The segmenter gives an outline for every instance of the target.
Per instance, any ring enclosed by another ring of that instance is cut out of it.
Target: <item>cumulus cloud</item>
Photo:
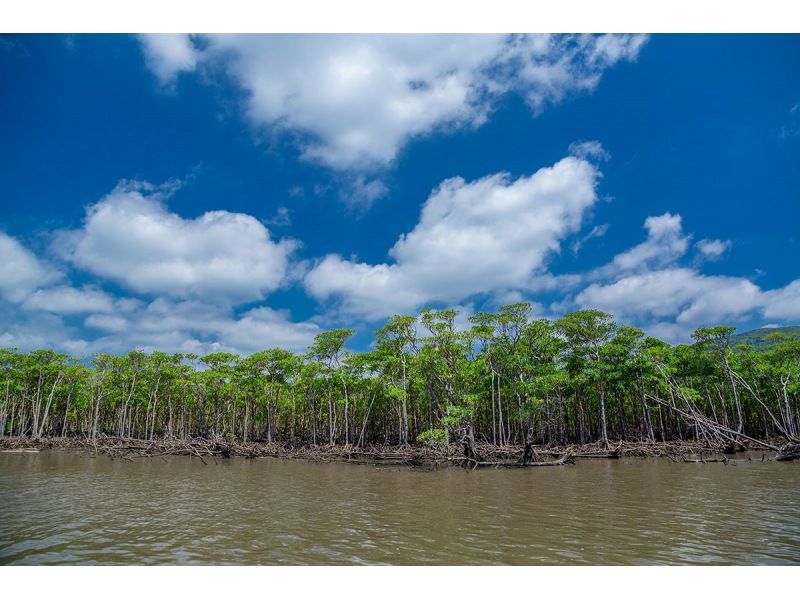
[[[338,170],[374,171],[391,163],[408,140],[446,127],[478,126],[486,121],[496,99],[506,93],[521,94],[535,113],[576,93],[594,90],[604,71],[620,61],[635,60],[647,36],[638,35],[514,35],[217,35],[180,38],[178,36],[140,36],[147,63],[163,83],[173,80],[178,73],[203,67],[212,73],[221,72],[236,81],[246,94],[245,114],[256,128],[295,135],[302,157]]]
[[[181,298],[198,296],[219,301],[242,302],[261,299],[268,293],[281,285],[286,275],[290,256],[298,244],[290,240],[273,241],[267,228],[255,218],[246,214],[217,211],[208,212],[195,219],[185,219],[165,208],[165,191],[146,183],[123,182],[99,202],[88,207],[83,227],[77,230],[61,232],[56,243],[57,250],[69,262],[96,275],[116,281],[138,293],[159,294]]]
[[[36,290],[25,300],[24,305],[26,309],[43,311],[60,314],[75,314],[97,312],[111,312],[115,307],[114,297],[96,288],[86,287],[80,289],[69,286],[63,285],[56,287]]]
[[[128,350],[134,347],[146,350],[167,350],[202,354],[223,350],[241,354],[247,354],[270,347],[278,347],[301,351],[306,349],[321,330],[317,324],[310,322],[294,322],[287,311],[277,310],[262,306],[237,314],[228,308],[195,300],[180,301],[158,298],[145,306],[125,314],[94,314],[86,318],[85,325],[100,331],[104,335],[92,342],[92,350]]]
[[[627,275],[609,284],[593,283],[577,294],[571,307],[594,308],[611,312],[622,321],[643,326],[649,333],[671,341],[687,342],[692,331],[701,326],[742,322],[756,316],[789,321],[800,319],[800,280],[796,280],[785,287],[766,291],[746,278],[731,276],[708,276],[689,268],[668,268],[656,271]]]
[[[596,278],[606,278],[615,276],[625,272],[640,271],[645,271],[673,264],[687,252],[689,246],[690,236],[683,233],[681,216],[668,213],[662,215],[648,217],[645,221],[644,227],[648,233],[647,239],[643,242],[622,253],[616,255],[611,263],[595,271],[592,276]]]
[[[0,347],[13,347],[23,351],[48,348],[79,355],[86,354],[89,343],[80,337],[79,331],[67,326],[60,315],[48,313],[41,313],[29,314],[14,306],[0,302]]]
[[[145,184],[124,184],[89,209],[84,227],[60,235],[55,247],[69,260],[97,276],[84,286],[72,286],[63,271],[39,258],[17,240],[0,232],[0,346],[16,346],[24,350],[49,347],[83,356],[97,351],[121,353],[133,348],[199,353],[223,350],[243,354],[273,346],[302,351],[310,345],[321,324],[339,319],[376,320],[393,313],[411,312],[426,306],[460,306],[459,326],[466,326],[476,300],[491,305],[535,299],[540,294],[557,294],[549,315],[577,308],[599,308],[666,340],[685,343],[697,326],[746,322],[758,317],[788,323],[800,319],[800,279],[768,291],[746,277],[704,275],[698,260],[683,266],[692,236],[684,232],[680,215],[668,213],[645,220],[647,238],[594,271],[581,274],[551,273],[548,263],[580,225],[597,200],[596,187],[601,172],[589,161],[570,156],[529,176],[513,179],[503,172],[472,181],[456,178],[446,180],[429,195],[412,230],[397,239],[384,263],[370,264],[328,254],[307,270],[299,261],[286,265],[291,248],[277,254],[285,260],[279,277],[251,279],[280,246],[256,220],[243,214],[212,212],[189,221],[165,208],[166,190]],[[333,308],[310,321],[294,321],[289,313],[263,304],[236,309],[237,301],[262,296],[277,283],[299,279],[310,295]],[[723,254],[730,242],[703,238],[695,247],[710,259]],[[99,286],[109,278],[150,297],[120,297]],[[232,271],[222,276],[219,269],[207,266],[220,258]],[[159,268],[177,263],[171,284]],[[584,239],[602,235],[606,229],[596,226]],[[535,312],[545,314],[545,308],[536,303]]]
[[[53,248],[64,258],[95,275],[96,282],[77,287],[65,282],[68,273],[42,260],[15,239],[0,232],[0,345],[27,350],[47,347],[77,355],[105,352],[120,353],[135,349],[205,353],[222,350],[245,354],[272,346],[304,351],[321,329],[316,323],[292,321],[289,313],[262,305],[240,313],[234,308],[237,302],[261,298],[291,275],[287,260],[295,245],[292,241],[273,242],[264,226],[251,216],[212,211],[194,220],[186,220],[168,211],[163,202],[172,189],[141,183],[124,183],[88,210],[83,228],[56,234]],[[157,295],[151,299],[116,296],[98,286],[105,279],[120,282],[138,293]]]
[[[23,301],[39,286],[50,283],[61,277],[60,273],[55,269],[37,258],[35,254],[26,248],[16,239],[0,231],[0,297],[12,302],[18,303]]]
[[[469,183],[461,178],[448,179],[435,189],[424,205],[418,222],[412,231],[401,236],[388,253],[394,263],[370,264],[353,262],[336,255],[327,255],[305,276],[305,286],[309,293],[320,300],[336,298],[343,313],[374,319],[393,313],[411,310],[431,302],[458,302],[473,295],[528,287],[536,273],[542,272],[547,257],[560,250],[560,241],[579,228],[585,213],[597,200],[595,189],[600,172],[589,162],[568,156],[552,166],[515,180],[502,172]]]
[[[687,252],[691,236],[684,233],[680,215],[666,214],[646,218],[647,240],[617,255],[610,263],[578,277],[583,288],[550,306],[556,314],[575,308],[597,308],[612,313],[621,321],[641,326],[651,334],[670,341],[687,342],[692,331],[701,326],[744,321],[758,316],[788,321],[800,317],[800,281],[794,281],[785,287],[766,291],[745,277],[704,275],[697,269],[701,262],[720,258],[730,245],[729,241],[703,239],[694,245],[703,259],[695,260],[693,267],[680,266],[679,261]],[[545,280],[567,279],[564,275]]]
[[[200,54],[189,35],[181,34],[173,34],[158,33],[137,36],[142,46],[148,67],[156,76],[163,85],[171,85],[179,73],[193,71],[197,65]]]
[[[767,318],[800,321],[800,279],[792,282],[785,287],[765,292],[765,305],[764,314]]]
[[[646,318],[650,316],[658,318],[675,317],[677,322],[698,325],[718,322],[727,317],[738,316],[756,308],[761,304],[761,291],[756,285],[744,278],[719,276],[705,276],[689,268],[668,268],[662,270],[628,275],[610,284],[593,283],[577,295],[576,302],[582,307],[592,307],[614,312],[617,316],[625,318],[639,317]]]
[[[228,346],[237,347],[240,352],[249,353],[269,347],[279,346],[285,348],[296,350],[306,350],[312,343],[315,335],[322,331],[318,325],[312,322],[293,322],[289,320],[287,312],[263,306],[248,311],[236,320],[227,323],[220,332],[219,339]]]
[[[90,314],[83,323],[90,328],[112,333],[118,333],[125,332],[129,327],[129,320],[125,317],[121,315],[108,314],[104,313]]]
[[[227,307],[193,300],[180,301],[158,298],[149,303],[127,299],[117,299],[111,311],[104,304],[98,312],[88,314],[64,307],[56,312],[49,309],[40,311],[0,303],[0,346],[29,350],[47,347],[81,356],[99,352],[122,353],[135,349],[204,354],[215,351],[227,351],[245,355],[265,348],[278,347],[304,352],[322,329],[315,322],[294,322],[287,311],[262,306],[238,313]],[[77,316],[85,314],[82,327],[76,323],[68,324],[66,318]]]
[[[244,355],[271,347],[280,347],[296,351],[306,351],[322,328],[314,322],[293,321],[288,311],[261,306],[238,313],[231,307],[194,300],[177,301],[160,297],[148,303],[137,299],[115,297],[92,287],[77,289],[65,285],[34,291],[22,305],[0,300],[0,347],[16,347],[23,351],[50,348],[82,357],[96,352],[123,353],[135,349],[204,354],[216,351],[227,351]]]
[[[702,239],[695,244],[695,246],[701,259],[709,261],[714,261],[719,260],[726,251],[731,247],[731,240],[707,239]]]

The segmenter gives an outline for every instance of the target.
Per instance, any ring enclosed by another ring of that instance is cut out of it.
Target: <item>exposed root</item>
[[[83,437],[52,438],[0,437],[0,452],[24,453],[48,450],[80,451],[91,456],[104,455],[114,459],[132,460],[145,457],[191,456],[208,465],[209,459],[250,458],[297,459],[318,462],[343,462],[381,466],[413,466],[436,467],[443,464],[459,464],[468,468],[489,467],[529,467],[567,465],[581,459],[616,459],[632,457],[667,458],[675,462],[694,463],[735,463],[751,459],[730,459],[731,449],[729,444],[709,442],[621,442],[610,449],[601,443],[561,447],[535,446],[531,444],[498,446],[469,439],[442,447],[394,447],[382,445],[333,445],[301,446],[277,443],[235,442],[223,439],[165,439],[149,440],[100,436],[94,439]],[[788,461],[800,459],[800,443],[789,442],[773,457],[763,457],[762,461]],[[747,444],[739,443],[732,452],[748,449]]]

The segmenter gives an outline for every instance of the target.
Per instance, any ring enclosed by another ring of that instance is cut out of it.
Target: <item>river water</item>
[[[685,464],[661,460],[583,460],[574,466],[470,471],[454,468],[431,470],[271,460],[218,459],[207,464],[189,457],[139,459],[133,462],[55,452],[34,454],[0,453],[0,564],[646,564],[716,563],[725,564],[800,564],[800,463]]]

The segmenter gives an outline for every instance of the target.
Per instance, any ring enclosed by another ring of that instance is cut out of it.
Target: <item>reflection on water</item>
[[[187,457],[141,459],[133,462],[58,453],[24,454],[0,453],[0,564],[380,564],[675,564],[679,563],[800,564],[800,463],[687,464],[651,460],[581,461],[575,466],[508,470],[414,469],[242,459],[210,461],[208,465]]]

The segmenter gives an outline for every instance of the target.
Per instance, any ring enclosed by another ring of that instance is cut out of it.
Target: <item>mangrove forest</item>
[[[288,447],[393,445],[443,446],[465,438],[496,446],[532,444],[556,446],[637,442],[702,441],[776,446],[797,439],[800,407],[800,339],[780,334],[769,335],[765,351],[733,345],[733,327],[700,328],[693,333],[693,344],[672,346],[633,327],[616,323],[610,314],[594,310],[574,311],[557,320],[531,319],[531,305],[522,303],[470,316],[470,330],[458,330],[455,310],[424,310],[417,316],[395,316],[377,331],[369,352],[350,352],[344,347],[355,331],[340,328],[322,332],[304,355],[273,347],[244,357],[222,351],[205,355],[134,351],[124,355],[97,354],[83,360],[49,350],[0,349],[0,435],[37,438],[56,437],[162,439],[217,439],[241,442],[280,443]]]

